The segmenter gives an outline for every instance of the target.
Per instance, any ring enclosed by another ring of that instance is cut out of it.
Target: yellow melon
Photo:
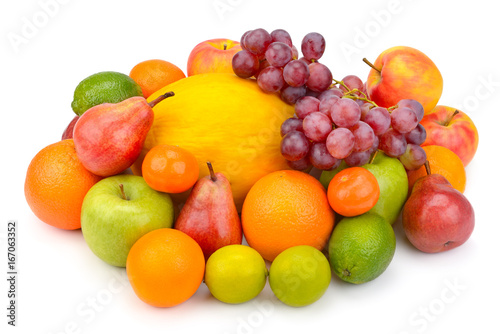
[[[142,161],[145,155],[152,147],[162,144],[178,145],[190,151],[196,156],[200,169],[200,178],[208,175],[207,161],[211,162],[215,171],[223,173],[230,181],[236,206],[240,210],[246,194],[257,180],[271,172],[289,168],[280,152],[280,127],[282,122],[294,114],[294,107],[282,102],[278,95],[263,93],[254,80],[242,79],[232,74],[224,73],[206,73],[185,78],[166,86],[150,96],[148,102],[169,91],[173,91],[176,95],[157,104],[153,109],[155,118],[144,145],[141,155],[132,168],[133,173],[140,176]],[[187,193],[180,196],[173,196],[180,200],[186,199]]]

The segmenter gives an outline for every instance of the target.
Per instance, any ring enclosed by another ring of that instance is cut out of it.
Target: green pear
[[[378,214],[392,224],[397,220],[407,198],[408,192],[408,183],[407,174],[403,165],[397,158],[390,157],[379,151],[372,162],[361,166],[371,172],[376,178],[379,184],[380,190],[380,197],[376,204],[369,212]],[[327,189],[332,178],[340,171],[349,167],[343,161],[339,167],[331,171],[323,171],[320,177],[320,181],[323,185]]]

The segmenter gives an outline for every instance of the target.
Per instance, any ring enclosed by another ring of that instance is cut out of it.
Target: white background
[[[470,333],[497,329],[499,291],[498,240],[500,229],[498,215],[498,168],[497,164],[500,84],[500,53],[498,17],[491,1],[382,0],[370,1],[281,1],[241,0],[169,1],[26,0],[1,2],[0,9],[1,78],[1,195],[0,302],[1,333],[54,333],[164,332],[173,333],[295,333],[327,331],[334,333]],[[24,198],[23,187],[26,170],[31,159],[42,148],[57,141],[74,115],[70,106],[75,86],[84,78],[96,72],[110,70],[128,73],[135,64],[146,59],[160,58],[175,63],[185,71],[188,55],[195,45],[207,39],[224,37],[238,40],[245,31],[259,27],[288,29],[297,46],[306,33],[316,31],[325,35],[327,46],[322,62],[328,65],[337,79],[352,73],[366,79],[369,70],[360,58],[374,59],[385,49],[398,45],[411,46],[424,52],[438,65],[444,78],[444,89],[440,104],[461,108],[471,117],[479,129],[480,145],[476,156],[467,168],[467,185],[465,193],[476,211],[476,229],[467,244],[449,252],[431,255],[418,252],[406,241],[399,221],[395,226],[398,241],[395,257],[386,272],[376,280],[360,286],[346,284],[335,277],[321,301],[304,308],[290,308],[275,300],[268,285],[257,299],[242,305],[226,305],[213,299],[204,284],[190,300],[172,309],[156,309],[141,302],[133,292],[122,269],[110,267],[93,255],[84,242],[80,231],[61,231],[42,223],[31,212]],[[7,327],[6,242],[6,224],[9,219],[18,220],[18,328]],[[23,32],[26,22],[39,24],[37,31]],[[26,39],[16,47],[8,39],[15,35]],[[56,3],[48,17],[42,3]],[[342,46],[351,48],[352,54],[344,53]]]

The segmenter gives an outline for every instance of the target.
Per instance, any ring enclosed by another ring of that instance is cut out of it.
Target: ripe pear
[[[403,208],[402,219],[404,231],[410,242],[418,249],[424,252],[431,253],[443,252],[460,246],[468,240],[474,230],[475,220],[473,207],[464,195],[453,187],[445,177],[439,174],[433,174],[429,174],[417,180],[408,199]]]
[[[207,162],[210,174],[198,180],[194,186],[175,223],[175,228],[182,231],[192,237],[199,244],[203,251],[206,260],[218,249],[227,245],[242,243],[242,228],[240,220],[233,197],[229,180],[221,173],[215,173],[210,162]]]
[[[77,156],[87,170],[97,175],[106,177],[118,174],[124,171],[132,165],[140,154],[147,134],[152,125],[154,118],[153,107],[167,97],[174,95],[171,91],[148,103],[144,97],[132,97],[118,103],[105,103],[92,107],[80,116],[73,129],[73,138]]]

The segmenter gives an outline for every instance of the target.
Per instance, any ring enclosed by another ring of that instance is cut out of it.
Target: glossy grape
[[[403,165],[407,170],[414,170],[419,168],[424,165],[424,164],[427,159],[426,152],[419,145],[413,144],[408,144],[405,153],[399,157],[399,159]]]
[[[389,156],[394,157],[398,157],[404,154],[406,150],[407,144],[406,140],[403,134],[400,133],[393,129],[389,129],[388,131],[383,134],[379,137],[379,148],[383,151]]]
[[[285,82],[289,85],[295,87],[299,87],[305,85],[310,75],[309,68],[304,62],[297,60],[292,60],[286,64],[283,70],[283,74]]]
[[[307,115],[303,120],[303,131],[307,138],[313,141],[318,142],[325,141],[328,136],[332,130],[333,125],[331,119],[322,112],[314,112]]]
[[[279,67],[269,66],[260,72],[257,79],[257,83],[263,92],[268,93],[272,93],[280,91],[285,84],[283,77],[282,71]]]
[[[290,161],[296,161],[301,159],[307,156],[310,146],[310,142],[302,132],[296,131],[291,131],[282,138],[280,146],[281,152],[284,158]]]
[[[290,48],[293,46],[291,37],[289,33],[285,30],[281,29],[275,29],[277,30],[273,30],[270,34],[272,39],[272,42],[281,42],[287,44]]]
[[[324,142],[314,142],[311,146],[309,153],[309,160],[312,165],[317,168],[321,170],[330,170],[336,168],[341,164],[341,160],[334,158],[328,151]]]
[[[343,159],[352,153],[354,146],[354,135],[349,129],[345,128],[336,128],[329,134],[326,140],[326,146],[328,151],[334,158],[339,159]]]
[[[282,100],[286,103],[291,105],[295,104],[298,100],[306,95],[306,87],[304,86],[297,87],[287,86],[281,90],[281,94],[280,95]]]
[[[317,98],[310,96],[305,96],[296,101],[295,108],[295,113],[297,117],[302,119],[306,117],[310,113],[319,111],[319,106],[320,102]]]
[[[391,116],[387,109],[382,107],[374,107],[369,110],[361,119],[370,126],[373,130],[376,136],[379,136],[384,133],[390,128],[391,124]]]
[[[295,118],[291,117],[293,118],[289,118],[283,122],[280,128],[280,131],[281,137],[292,131],[298,131],[303,132],[303,120],[301,119]]]
[[[392,128],[401,133],[406,133],[410,131],[416,127],[418,123],[417,116],[413,110],[407,107],[398,107],[392,111],[391,116],[391,122]]]
[[[252,53],[256,55],[263,55],[268,47],[272,41],[272,37],[265,29],[259,28],[249,32],[245,37],[244,42],[245,48]]]
[[[259,70],[259,61],[256,55],[255,55],[250,52],[245,50],[241,50],[234,55],[232,59],[232,66],[234,73],[238,76],[242,78],[249,78],[255,75]]]
[[[326,90],[330,87],[333,78],[332,74],[328,68],[328,67],[320,63],[315,62],[308,65],[309,67],[310,74],[306,84],[308,88],[316,92],[322,92]]]
[[[404,134],[405,138],[407,141],[407,143],[411,143],[414,144],[419,145],[423,144],[426,138],[426,131],[423,125],[419,123],[414,129],[409,132]]]
[[[268,47],[265,52],[265,57],[269,64],[273,66],[280,67],[284,66],[292,60],[292,49],[287,44],[280,42],[272,42]]]
[[[350,129],[354,136],[354,142],[355,142],[353,150],[355,152],[361,152],[366,151],[371,148],[375,139],[375,134],[371,127],[366,123],[360,120],[357,124],[350,128]]]
[[[360,121],[361,110],[358,104],[354,101],[350,99],[346,98],[341,98],[332,106],[331,111],[331,118],[335,125],[339,127],[344,127],[348,128],[353,126]]]
[[[315,61],[319,60],[322,56],[325,50],[326,43],[324,37],[320,34],[315,32],[311,32],[306,35],[303,39],[301,45],[302,55],[303,53],[304,57],[310,61]]]

